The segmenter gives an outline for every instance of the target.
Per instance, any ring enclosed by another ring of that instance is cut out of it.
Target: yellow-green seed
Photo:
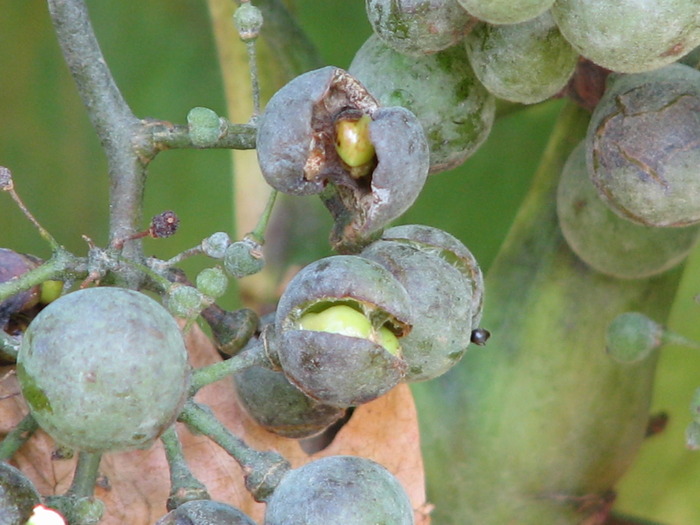
[[[375,155],[375,149],[370,139],[369,125],[371,121],[369,115],[364,115],[358,119],[341,119],[336,122],[336,150],[338,154],[345,163],[352,168],[359,167],[371,163]]]
[[[374,330],[368,318],[360,312],[346,305],[334,305],[318,313],[306,313],[299,319],[299,327],[305,330],[325,332],[371,340],[381,346],[393,355],[397,355],[400,347],[397,337],[387,327],[381,327],[378,331]]]

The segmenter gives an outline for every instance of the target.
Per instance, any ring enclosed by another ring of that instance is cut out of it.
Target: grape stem
[[[203,387],[248,368],[255,366],[259,366],[269,368],[273,367],[262,340],[258,339],[254,339],[238,354],[226,360],[203,367],[193,371],[190,388],[190,396],[192,397]]]
[[[210,496],[204,484],[194,477],[186,462],[183,452],[180,440],[175,429],[175,425],[171,425],[164,433],[160,439],[163,445],[170,472],[170,478],[171,488],[167,504],[167,509],[171,510],[188,501],[193,500],[210,499]]]
[[[50,259],[37,267],[15,278],[0,284],[0,302],[11,296],[21,292],[27,290],[48,280],[53,280],[65,277],[66,272],[73,274],[74,276],[87,275],[82,267],[85,259],[77,258],[61,247]]]
[[[78,455],[77,464],[72,483],[66,494],[67,497],[84,498],[91,498],[94,493],[94,489],[98,475],[99,467],[102,455],[98,453],[80,451]]]
[[[33,434],[39,427],[37,422],[31,414],[27,414],[5,437],[0,443],[0,461],[9,461],[14,455]]]
[[[283,476],[288,472],[291,467],[288,461],[281,455],[273,451],[259,451],[250,447],[242,440],[231,433],[216,417],[208,408],[197,403],[190,399],[186,403],[178,418],[179,421],[184,423],[194,431],[206,435],[237,461],[244,473],[246,488],[257,501],[267,501]]]

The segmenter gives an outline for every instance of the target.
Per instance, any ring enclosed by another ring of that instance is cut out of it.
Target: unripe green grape
[[[589,173],[600,194],[614,211],[628,220],[651,226],[685,226],[700,222],[700,178],[697,173],[700,162],[700,71],[681,64],[673,64],[654,71],[630,75],[611,75],[607,88],[591,118],[586,139],[587,160]]]
[[[397,479],[381,465],[371,460],[353,456],[330,456],[310,462],[299,468],[291,470],[284,476],[268,501],[264,525],[327,525],[332,524],[355,525],[412,525],[414,521],[412,507],[407,494]]]
[[[560,33],[550,13],[546,12],[541,15],[528,21],[510,25],[492,25],[483,23],[476,26],[465,40],[468,56],[475,74],[486,88],[496,96],[510,101],[528,104],[540,102],[554,95],[564,87],[575,70],[578,54],[568,43]]]
[[[403,0],[399,2],[392,0],[365,0],[367,15],[375,34],[390,47],[400,53],[415,56],[437,52],[457,44],[470,29],[472,18],[456,0]]]
[[[606,351],[616,361],[627,364],[640,362],[650,356],[654,350],[658,349],[663,343],[664,328],[643,314],[636,312],[627,312],[616,317],[609,325],[606,335]]]
[[[221,268],[206,268],[199,273],[196,278],[196,286],[199,291],[208,296],[215,299],[223,296],[226,291],[228,284],[228,279]]]
[[[213,110],[202,107],[196,107],[191,109],[187,116],[190,137],[193,144],[198,147],[206,147],[217,141],[221,133],[221,122],[219,117]]]
[[[404,106],[416,115],[425,132],[430,150],[430,172],[435,173],[453,168],[464,162],[484,141],[490,132],[495,112],[495,100],[477,79],[470,66],[463,46],[456,46],[435,54],[417,57],[408,57],[389,48],[375,34],[367,40],[356,54],[349,69],[384,106]]]
[[[458,0],[463,7],[471,14],[476,17],[492,24],[513,24],[529,20],[541,14],[550,8],[555,0]]]
[[[640,225],[623,218],[614,213],[602,199],[588,175],[585,146],[583,141],[571,153],[563,169],[557,192],[557,212],[560,226],[567,243],[574,253],[594,270],[613,277],[629,279],[646,278],[663,272],[682,262],[694,247],[698,238],[699,226],[680,228],[663,228]]]
[[[30,480],[18,469],[5,462],[0,461],[0,524],[6,524],[11,525],[18,524],[24,524],[29,518],[32,513],[32,509],[40,503],[40,497],[36,489]]]
[[[240,241],[235,242],[228,246],[224,254],[223,262],[225,270],[234,277],[239,279],[260,272],[264,266],[264,259],[261,245],[250,239],[247,238]]]
[[[85,289],[62,296],[42,310],[29,326],[22,341],[17,362],[17,373],[23,395],[33,416],[42,428],[60,444],[76,449],[91,452],[104,452],[148,447],[175,420],[186,397],[190,373],[184,341],[175,319],[157,302],[142,294],[131,290],[99,287]]]
[[[634,73],[653,70],[674,62],[700,44],[700,10],[696,0],[666,0],[653,2],[636,0],[557,0],[552,7],[552,13],[563,35],[582,55],[601,66],[617,72]]]

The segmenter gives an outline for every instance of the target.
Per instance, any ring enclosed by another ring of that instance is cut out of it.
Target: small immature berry
[[[244,1],[234,14],[234,22],[240,37],[243,42],[248,42],[254,40],[259,36],[260,30],[263,24],[263,16],[259,8],[253,5],[248,1]]]
[[[194,287],[182,284],[174,284],[171,288],[165,301],[165,305],[168,310],[173,316],[185,319],[193,319],[197,317],[208,302],[201,291]]]
[[[621,363],[635,363],[643,360],[662,345],[663,327],[658,324],[643,314],[636,312],[627,312],[616,317],[609,325],[606,337],[606,350],[611,357]]]
[[[195,107],[190,110],[187,117],[190,138],[193,144],[198,147],[206,147],[211,145],[218,139],[221,134],[221,120],[217,114],[212,109],[201,107]]]
[[[221,297],[226,291],[228,284],[228,279],[221,268],[206,268],[199,273],[196,278],[196,286],[198,290],[206,295],[215,299]]]
[[[202,241],[201,246],[203,252],[208,256],[217,259],[223,259],[226,249],[231,243],[229,235],[224,232],[217,232]]]
[[[241,241],[235,242],[228,246],[225,252],[223,262],[225,270],[234,277],[239,279],[260,272],[264,266],[264,258],[261,245],[247,236]]]

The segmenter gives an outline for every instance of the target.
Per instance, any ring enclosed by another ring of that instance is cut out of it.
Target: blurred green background
[[[107,165],[54,38],[45,2],[0,0],[0,164],[13,170],[17,190],[40,221],[62,243],[77,254],[85,254],[84,234],[103,246],[107,239]],[[183,124],[189,108],[203,105],[225,115],[224,97],[205,0],[177,0],[141,2],[89,1],[93,21],[106,58],[125,97],[138,117],[153,117]],[[485,146],[461,168],[431,177],[417,203],[399,222],[429,224],[453,233],[469,246],[486,270],[496,254],[533,173],[561,103],[556,101],[527,109],[498,120]],[[683,433],[689,418],[688,405],[693,391],[700,383],[700,354],[669,346],[662,352],[653,411],[666,411],[672,416],[666,432],[649,440],[634,468],[621,483],[617,509],[672,525],[700,524],[700,506],[695,503],[700,489],[700,454],[685,450]],[[145,200],[145,219],[167,209],[175,210],[182,220],[178,235],[165,241],[145,240],[146,253],[166,258],[194,245],[215,231],[233,231],[230,153],[225,151],[177,151],[162,152],[151,166]],[[298,0],[291,5],[327,63],[347,68],[355,52],[370,33],[362,2]],[[0,195],[0,246],[47,257],[49,249],[6,195]],[[700,340],[699,306],[693,299],[700,289],[700,251],[691,257],[669,324],[676,331]],[[183,265],[190,272],[212,262],[206,260],[192,260]]]

